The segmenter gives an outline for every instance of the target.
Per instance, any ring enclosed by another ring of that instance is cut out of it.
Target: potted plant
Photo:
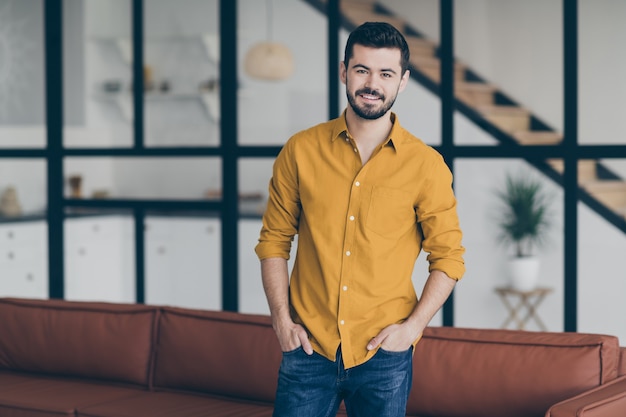
[[[528,291],[536,287],[539,270],[539,259],[533,251],[544,243],[550,225],[549,218],[550,199],[543,189],[541,182],[523,174],[513,175],[507,174],[504,188],[496,191],[501,207],[498,218],[498,225],[500,229],[499,239],[502,243],[512,246],[514,253],[509,262],[510,283],[511,287],[522,291]]]

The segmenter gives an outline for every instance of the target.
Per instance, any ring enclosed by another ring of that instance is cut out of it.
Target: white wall
[[[626,49],[621,46],[626,38],[626,27],[623,23],[626,15],[626,2],[619,0],[597,0],[593,1],[579,1],[579,80],[579,142],[590,144],[625,144],[624,133],[626,129],[626,99],[626,83],[622,75],[626,73]],[[622,176],[626,177],[626,168],[619,168]]]

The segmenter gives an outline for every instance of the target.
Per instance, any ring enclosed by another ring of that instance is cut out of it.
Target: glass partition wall
[[[0,149],[13,148],[44,148],[46,144],[45,102],[43,98],[45,94],[45,60],[43,36],[44,4],[42,0],[28,0],[24,1],[4,0],[0,2]]]
[[[240,218],[238,226],[239,304],[240,312],[269,313],[261,282],[259,261],[254,250],[261,228],[261,217],[265,208],[274,157],[282,146],[294,133],[327,120],[327,105],[328,101],[327,24],[325,16],[303,1],[281,0],[239,0],[238,5],[238,37],[237,41],[238,59],[238,143],[247,156],[238,160],[238,190],[240,202]],[[295,256],[296,240],[292,246],[291,267]],[[267,59],[276,59],[276,65]]]
[[[476,158],[454,158],[455,184],[466,248],[467,275],[455,292],[454,324],[467,327],[487,327],[563,331],[564,289],[563,204],[564,200],[562,172],[553,167],[548,153],[559,155],[558,151],[546,149],[560,144],[563,137],[563,46],[562,2],[557,0],[540,2],[506,1],[456,2],[454,13],[454,90],[457,101],[454,113],[454,143],[459,151],[475,149]],[[520,212],[525,197],[527,204],[544,205],[534,210],[538,216],[544,208],[543,222],[536,225],[537,236],[518,245],[515,241],[526,221]],[[517,282],[519,268],[532,268],[535,282],[527,288]],[[521,195],[522,191],[529,192],[535,184],[541,192],[537,196]],[[509,233],[505,227],[518,228],[517,232]],[[529,33],[526,29],[530,23],[536,29]],[[493,157],[484,159],[488,152]]]
[[[584,2],[488,0],[471,2],[382,0],[378,2],[297,0],[187,0],[174,3],[163,0],[0,0],[0,182],[2,225],[0,264],[13,275],[0,283],[2,295],[124,301],[267,313],[255,251],[273,160],[286,140],[295,132],[328,119],[331,108],[340,113],[346,104],[344,87],[336,81],[347,33],[364,20],[385,20],[402,28],[412,48],[411,81],[393,107],[404,127],[441,152],[453,171],[466,252],[467,274],[433,324],[484,327],[516,326],[499,289],[509,287],[507,262],[513,250],[499,241],[497,192],[510,172],[537,181],[550,196],[550,228],[540,249],[539,286],[549,289],[535,309],[540,322],[529,316],[526,329],[599,331],[626,338],[623,322],[606,318],[625,315],[617,296],[625,291],[614,272],[626,238],[624,187],[626,151],[621,128],[623,53],[616,45],[623,34],[624,5],[609,1]],[[268,72],[264,64],[263,45],[279,45],[281,65]],[[415,265],[414,284],[419,291],[427,274],[423,255]],[[64,40],[61,48],[54,40],[57,35]]]
[[[220,125],[220,77],[219,12],[217,0],[171,2],[156,0],[111,2],[107,0],[64,0],[63,5],[64,114],[62,176],[66,209],[64,213],[64,297],[70,299],[138,302],[210,309],[222,309],[222,233],[220,209],[223,194]]]
[[[49,281],[48,266],[48,223],[46,217],[47,197],[46,188],[47,182],[46,157],[47,133],[44,94],[46,86],[44,64],[45,60],[43,34],[44,2],[39,0],[13,1],[1,0],[0,5],[0,267],[2,271],[0,278],[0,296],[39,298],[47,298]]]
[[[455,325],[465,327],[522,328],[528,330],[562,330],[563,316],[563,192],[560,186],[547,177],[533,165],[520,158],[505,158],[471,159],[461,158],[455,161],[455,189],[458,201],[458,211],[464,234],[464,244],[467,249],[465,257],[467,269],[466,275],[455,290]],[[538,184],[540,192],[536,197],[536,203],[545,206],[545,225],[539,225],[540,238],[529,245],[523,242],[520,254],[516,244],[502,224],[523,226],[525,220],[520,212],[516,215],[506,201],[511,201],[519,207],[523,204],[516,194],[507,193],[507,182],[510,177],[520,188],[527,184]],[[529,288],[523,282],[519,282],[515,270],[528,262],[535,264],[534,281]],[[511,308],[520,307],[514,318]],[[528,305],[522,305],[523,297],[528,297]],[[528,307],[531,303],[535,313],[533,317]],[[502,292],[512,286],[516,288],[511,292]],[[538,288],[546,291],[531,293]]]

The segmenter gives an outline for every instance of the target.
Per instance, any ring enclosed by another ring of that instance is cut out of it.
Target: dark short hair
[[[356,28],[349,36],[346,44],[344,56],[344,64],[348,68],[348,61],[353,55],[353,50],[355,43],[366,47],[381,48],[396,48],[400,50],[401,54],[401,60],[400,62],[403,75],[408,68],[410,56],[409,48],[405,38],[395,27],[385,22],[366,22]]]

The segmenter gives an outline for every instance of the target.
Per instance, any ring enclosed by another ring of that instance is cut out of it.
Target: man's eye
[[[392,76],[392,75],[388,73],[384,73],[381,75],[385,78],[391,78]]]

